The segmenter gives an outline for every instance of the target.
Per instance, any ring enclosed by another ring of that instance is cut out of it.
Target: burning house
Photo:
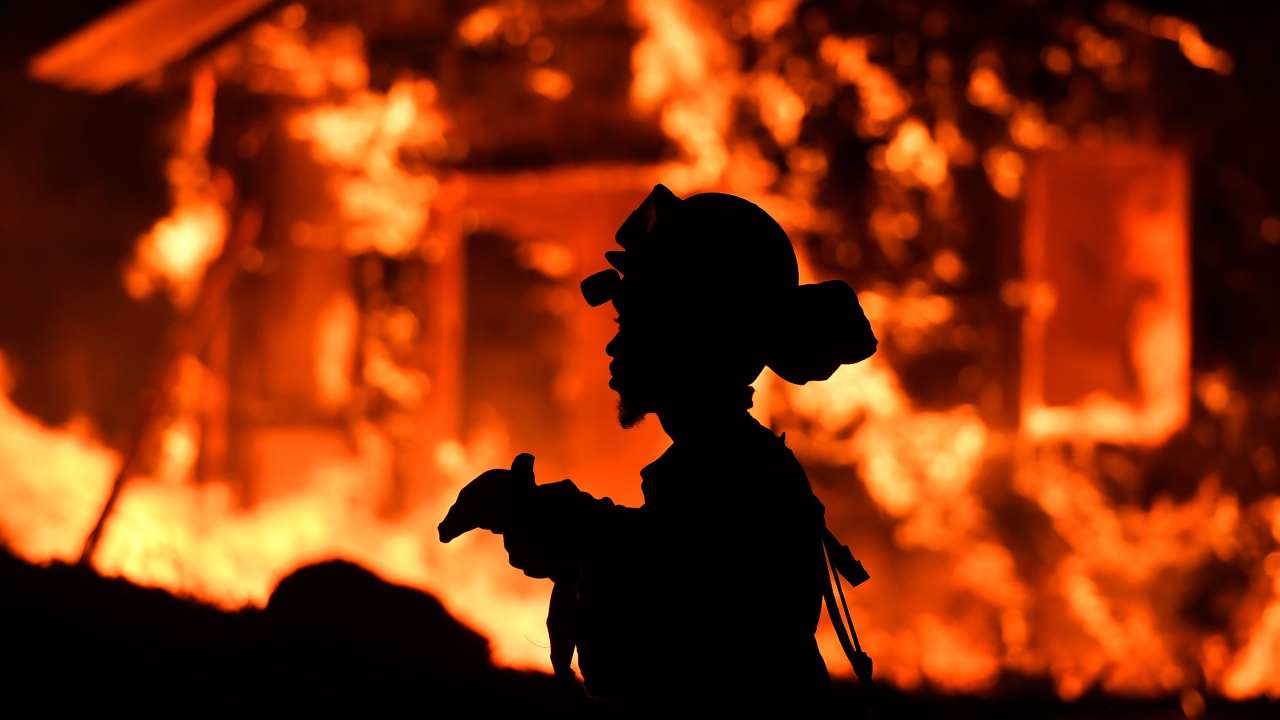
[[[499,664],[545,670],[545,586],[501,573],[502,547],[490,536],[438,546],[432,529],[460,484],[523,449],[538,453],[539,471],[630,504],[640,501],[635,471],[663,449],[658,428],[616,429],[603,347],[614,328],[579,302],[575,286],[612,244],[615,227],[657,181],[681,193],[720,189],[755,199],[788,228],[809,278],[842,277],[854,284],[882,341],[881,354],[820,384],[789,388],[765,375],[756,384],[754,412],[795,447],[833,521],[876,578],[850,598],[881,678],[900,688],[990,694],[1010,678],[1043,678],[1067,701],[1091,692],[1176,698],[1188,717],[1202,714],[1207,698],[1280,698],[1280,479],[1276,463],[1280,337],[1266,321],[1280,259],[1280,198],[1275,197],[1274,101],[1257,95],[1277,70],[1263,31],[1221,15],[1194,19],[1160,3],[1003,1],[986,13],[955,2],[863,3],[552,0],[511,2],[104,0],[81,12],[13,9],[2,121],[6,312],[0,333],[8,395],[0,409],[0,540],[30,563],[83,560],[99,572],[227,608],[264,604],[279,580],[303,564],[338,556],[437,595],[448,610],[488,637]],[[822,631],[829,662],[840,653]]]

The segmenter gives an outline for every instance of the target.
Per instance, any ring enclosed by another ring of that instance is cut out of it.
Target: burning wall
[[[175,336],[132,450],[103,444],[89,422],[51,430],[8,403],[0,408],[4,539],[32,560],[75,557],[121,463],[131,469],[92,560],[98,569],[230,605],[263,602],[276,580],[301,563],[338,554],[430,591],[491,638],[501,662],[545,668],[545,587],[503,571],[503,552],[491,536],[438,547],[431,530],[459,484],[521,449],[540,451],[539,471],[635,503],[634,470],[661,448],[656,427],[625,435],[614,427],[602,353],[609,318],[580,311],[573,285],[609,245],[614,226],[656,180],[686,192],[716,187],[757,199],[790,229],[810,274],[853,278],[884,350],[824,383],[791,389],[769,376],[757,382],[756,411],[798,449],[834,522],[876,578],[850,599],[879,671],[897,685],[985,691],[1007,674],[1047,675],[1066,698],[1086,691],[1278,693],[1280,501],[1275,492],[1235,486],[1211,458],[1246,432],[1251,404],[1229,370],[1188,369],[1187,202],[1181,155],[1142,128],[1149,114],[1110,105],[1147,91],[1167,49],[1204,74],[1232,73],[1230,58],[1189,23],[1113,2],[1039,25],[1007,7],[997,19],[1022,28],[1011,48],[992,44],[965,10],[944,3],[907,11],[876,5],[868,16],[784,0],[730,4],[669,1],[617,4],[553,2],[477,5],[460,14],[396,3],[288,5],[159,70],[147,83],[182,96],[168,173],[172,211],[141,235],[119,282],[140,300],[162,291],[173,305]],[[499,289],[530,309],[513,321],[544,329],[557,344],[522,343],[523,358],[486,351],[518,343],[485,309]],[[537,365],[545,391],[513,368]],[[838,650],[824,629],[824,652],[839,672]],[[1227,440],[1186,447],[1200,435],[1221,431]],[[1104,283],[1090,262],[1114,269]]]

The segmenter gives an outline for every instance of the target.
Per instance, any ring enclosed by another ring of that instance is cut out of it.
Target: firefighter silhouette
[[[659,184],[620,227],[615,238],[622,249],[605,253],[611,268],[584,279],[582,292],[592,307],[611,303],[617,314],[617,333],[606,347],[622,426],[627,427],[654,413],[673,443],[641,473],[644,504],[636,509],[590,496],[568,480],[540,485],[534,481],[532,455],[520,454],[508,470],[490,470],[466,485],[438,529],[444,543],[476,527],[502,534],[511,564],[531,576],[554,580],[548,623],[553,665],[559,678],[574,679],[570,664],[575,648],[587,695],[634,709],[813,707],[824,702],[830,679],[814,638],[823,600],[859,676],[870,677],[870,660],[844,632],[827,563],[855,585],[867,575],[826,529],[822,509],[801,466],[783,440],[751,417],[752,382],[766,366],[791,384],[827,379],[841,364],[860,362],[874,353],[877,342],[852,288],[842,281],[800,285],[795,253],[784,230],[761,208],[736,196],[708,192],[681,199]]]

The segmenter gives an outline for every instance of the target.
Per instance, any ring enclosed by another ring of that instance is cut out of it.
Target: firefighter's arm
[[[525,504],[520,507],[503,537],[511,565],[531,577],[558,580],[574,574],[581,568],[584,558],[598,551],[608,528],[616,528],[636,509],[619,506],[607,498],[596,498],[576,487],[572,481],[567,480],[536,486]]]
[[[603,528],[616,527],[616,520],[635,509],[618,506],[608,499],[598,499],[580,490],[569,479],[543,485],[535,484],[532,455],[521,454],[514,460],[510,470],[496,469],[485,472],[464,487],[438,528],[441,540],[445,543],[470,530],[485,529],[503,535],[511,564],[532,577],[557,579],[579,565],[584,551]]]

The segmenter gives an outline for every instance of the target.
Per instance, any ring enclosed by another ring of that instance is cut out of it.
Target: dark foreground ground
[[[433,597],[417,590],[389,584],[356,565],[337,561],[302,568],[279,584],[266,609],[231,613],[65,565],[38,568],[0,551],[0,647],[5,661],[0,670],[0,717],[62,717],[78,711],[109,718],[120,712],[148,715],[298,716],[307,713],[430,717],[591,717],[611,714],[575,702],[548,675],[500,669],[491,664],[486,639],[451,618]],[[1141,700],[1089,697],[1074,703],[1061,703],[1043,684],[1015,683],[992,699],[878,690],[871,718],[1184,718],[1177,700]],[[1263,702],[1231,703],[1210,699],[1205,718],[1279,718],[1280,706]],[[838,717],[865,717],[868,703],[861,686],[849,684],[837,687]]]

